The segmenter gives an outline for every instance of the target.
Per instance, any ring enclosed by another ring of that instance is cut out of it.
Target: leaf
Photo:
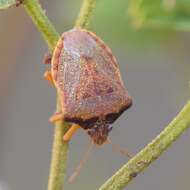
[[[17,0],[0,0],[0,10],[3,10],[8,9],[8,8],[13,6],[17,4]]]
[[[175,29],[173,30],[189,31],[190,29],[190,0],[153,0],[155,1],[149,0],[130,0],[129,2],[128,11],[131,24],[138,29],[143,27],[146,28],[156,28],[156,29],[160,28]]]

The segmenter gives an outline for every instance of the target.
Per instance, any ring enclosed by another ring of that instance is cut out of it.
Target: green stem
[[[52,52],[59,38],[59,35],[52,24],[48,18],[45,13],[45,10],[42,9],[40,4],[38,0],[25,0],[24,3],[25,10],[26,10],[29,15],[32,19],[39,31],[40,31],[50,50]]]
[[[127,186],[128,183],[141,172],[163,153],[163,151],[171,145],[189,126],[190,128],[190,100],[184,107],[181,111],[165,129],[149,144],[126,164],[120,169],[109,179],[98,189],[101,190],[120,190]]]
[[[61,122],[57,122],[55,128],[54,137],[54,141],[52,151],[52,156],[50,172],[48,184],[48,190],[62,190],[64,185],[64,181],[66,173],[67,161],[68,143],[64,143],[63,138],[64,134],[65,134],[69,127],[69,125],[65,123],[64,124]],[[59,110],[60,105],[58,101],[57,110]]]
[[[87,24],[88,26],[89,20],[89,19],[95,6],[96,0],[83,0],[83,4],[82,5],[79,13],[78,18],[76,21],[75,26],[77,27],[86,28]]]
[[[50,171],[48,186],[48,190],[62,190],[63,188],[64,179],[66,171],[67,160],[68,144],[63,142],[63,137],[68,128],[68,124],[61,122],[57,122],[55,128],[54,137],[54,141],[52,151],[52,157]],[[24,2],[24,6],[27,12],[32,19],[38,29],[41,33],[44,39],[48,45],[50,51],[52,52],[59,38],[59,34],[56,31],[54,27],[48,18],[45,14],[45,12],[41,7],[38,0],[25,0]],[[57,107],[56,111],[60,113],[60,103],[58,97],[57,99]]]
[[[48,185],[48,190],[62,190],[66,171],[67,157],[68,147],[68,143],[64,143],[63,141],[63,137],[65,133],[68,129],[68,124],[61,122],[57,122],[55,128],[54,137],[54,141],[52,151],[52,156],[50,172],[49,180]],[[59,38],[59,34],[56,31],[54,27],[48,18],[45,14],[45,12],[41,7],[38,0],[25,0],[24,5],[25,9],[29,15],[32,19],[38,29],[41,33],[45,41],[46,41],[51,52],[53,51],[56,44]],[[81,10],[76,23],[76,26],[85,27],[87,24],[93,9],[95,2],[95,0],[84,0],[82,6]],[[61,111],[59,99],[57,97],[57,107],[56,111],[59,112]]]

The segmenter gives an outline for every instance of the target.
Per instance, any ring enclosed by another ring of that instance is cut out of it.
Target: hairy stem
[[[190,100],[184,107],[181,111],[165,129],[149,144],[135,156],[126,164],[120,169],[109,179],[98,189],[101,190],[120,190],[127,186],[128,183],[141,172],[146,168],[156,159],[161,155],[163,151],[171,145],[189,126],[190,128]]]
[[[48,190],[61,190],[63,189],[64,179],[66,171],[67,160],[68,144],[68,143],[63,142],[63,137],[68,128],[68,124],[64,123],[60,121],[56,123],[54,135],[54,141],[52,151],[52,157],[50,171],[48,186]],[[25,0],[24,2],[24,6],[27,12],[32,19],[38,29],[41,33],[44,39],[48,45],[50,51],[52,52],[59,38],[59,34],[56,31],[53,25],[45,14],[45,12],[41,7],[38,0]],[[57,99],[57,106],[56,111],[60,113],[60,103],[58,97]]]
[[[40,31],[50,50],[52,52],[59,38],[59,35],[55,29],[53,25],[48,18],[45,13],[45,10],[42,9],[40,4],[38,0],[25,0],[24,3],[25,10],[26,10],[29,15],[32,19],[34,23],[38,29]]]
[[[48,190],[61,190],[63,189],[64,179],[66,171],[67,159],[68,143],[63,142],[63,137],[65,133],[68,129],[68,124],[61,122],[57,122],[55,128],[54,137],[54,141],[52,151],[52,156],[50,172],[48,186]],[[41,7],[38,0],[25,0],[24,5],[25,9],[29,15],[32,19],[38,29],[41,33],[49,48],[51,52],[53,51],[56,44],[59,38],[59,35],[50,21],[46,15],[44,10]],[[87,25],[95,3],[95,0],[84,0],[82,6],[81,10],[76,23],[76,26],[84,27]],[[57,98],[57,107],[56,112],[60,112],[61,111],[59,98]]]
[[[83,5],[82,3],[81,9],[79,13],[78,18],[76,21],[75,26],[78,27],[84,28],[88,25],[90,17],[95,6],[96,0],[83,0]]]

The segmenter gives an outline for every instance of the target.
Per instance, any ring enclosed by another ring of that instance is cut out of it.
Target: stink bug
[[[54,84],[58,91],[58,93],[61,103],[61,113],[57,113],[51,117],[51,121],[55,121],[61,119],[74,124],[64,136],[64,140],[69,140],[78,127],[80,126],[85,130],[91,138],[94,144],[101,145],[107,141],[108,135],[112,128],[108,125],[115,121],[122,113],[132,105],[132,100],[123,84],[120,74],[118,64],[109,47],[98,37],[93,33],[84,29],[75,28],[62,34],[61,38],[58,41],[51,60],[51,71],[47,71],[45,74],[46,79],[50,80]]]

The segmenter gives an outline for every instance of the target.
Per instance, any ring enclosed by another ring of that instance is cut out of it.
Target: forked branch
[[[127,186],[130,181],[146,168],[156,159],[163,153],[163,151],[171,145],[190,125],[190,100],[184,107],[181,111],[167,127],[149,144],[126,164],[101,186],[99,190],[120,190]],[[52,159],[48,190],[63,190],[63,180],[65,175],[66,167],[67,154],[68,144],[63,142],[62,138],[68,127],[67,123],[58,122],[56,124],[54,142],[52,154]],[[53,51],[59,37],[59,35],[47,17],[39,4],[38,0],[24,0],[24,6],[26,10],[31,17],[34,22],[39,30],[42,34],[49,47],[50,51]],[[84,0],[81,9],[80,13],[75,26],[80,27],[86,27],[89,21],[90,16],[95,5],[96,0]],[[60,104],[58,99],[57,108],[58,113],[60,109]]]

